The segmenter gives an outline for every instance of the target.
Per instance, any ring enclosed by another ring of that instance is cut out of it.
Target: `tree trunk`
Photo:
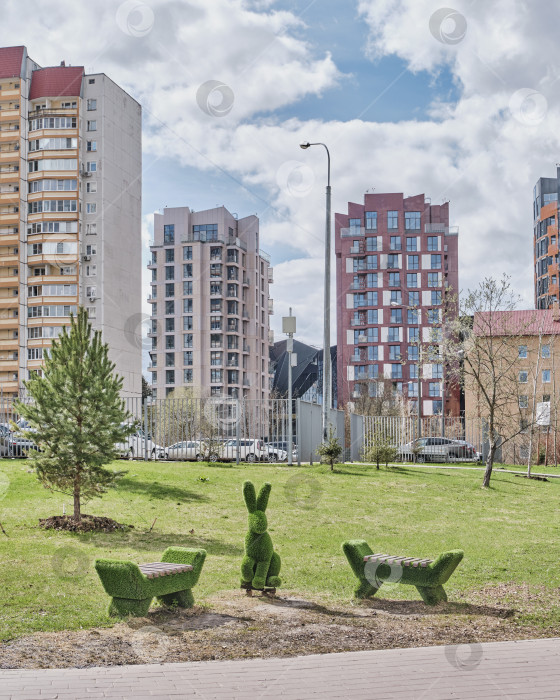
[[[380,465],[379,456],[377,456],[376,461],[376,467],[378,471],[380,469]]]
[[[81,522],[81,500],[80,483],[79,476],[76,476],[74,480],[74,489],[73,494],[74,510],[73,519],[77,522]]]
[[[334,461],[331,457],[330,464],[330,470],[333,471],[334,471]]]
[[[496,444],[495,440],[491,440],[490,445],[489,451],[486,463],[486,468],[483,481],[483,488],[489,487],[493,466],[494,457],[495,457]]]

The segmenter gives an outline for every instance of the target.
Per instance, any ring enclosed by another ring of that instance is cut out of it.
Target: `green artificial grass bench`
[[[112,597],[109,609],[109,615],[123,617],[130,615],[142,617],[146,615],[154,596],[163,604],[189,608],[194,604],[192,589],[198,581],[206,556],[205,549],[190,549],[179,547],[168,547],[163,554],[162,561],[138,565],[130,561],[100,559],[96,560],[95,567],[107,594]]]
[[[367,598],[375,595],[383,582],[408,584],[415,586],[426,604],[433,605],[448,599],[443,587],[465,555],[462,550],[453,550],[441,553],[435,560],[412,557],[394,556],[381,553],[374,553],[365,540],[351,540],[343,543],[342,548],[354,573],[360,582],[355,591],[355,598]]]

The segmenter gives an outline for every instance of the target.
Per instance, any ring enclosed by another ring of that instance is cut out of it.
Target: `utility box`
[[[296,316],[289,316],[287,317],[282,317],[282,330],[283,334],[296,334]]]

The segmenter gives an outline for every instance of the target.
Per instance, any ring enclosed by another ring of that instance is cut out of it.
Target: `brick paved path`
[[[560,638],[527,641],[359,652],[278,659],[222,661],[78,669],[24,670],[0,670],[0,700],[35,700],[88,698],[164,699],[193,698],[201,700],[259,699],[304,700],[311,698],[371,700],[397,699],[408,700],[485,700],[503,698],[514,700],[544,700],[560,698]]]

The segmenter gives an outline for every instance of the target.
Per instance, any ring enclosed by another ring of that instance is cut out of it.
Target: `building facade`
[[[81,304],[87,308],[94,329],[101,330],[117,372],[124,377],[123,396],[141,396],[141,341],[136,335],[134,319],[141,324],[141,106],[104,74],[85,75],[83,67],[61,65],[42,69],[28,57],[25,46],[0,48],[0,391],[3,397],[16,396],[31,373],[42,373],[43,354]]]
[[[394,397],[406,412],[417,413],[419,393],[421,416],[438,414],[457,415],[459,410],[459,392],[456,388],[445,390],[445,374],[440,352],[444,303],[453,305],[453,295],[458,294],[458,229],[449,227],[449,204],[433,205],[422,195],[405,198],[402,193],[378,194],[365,193],[363,204],[348,203],[348,213],[335,215],[335,234],[337,287],[338,403],[363,406],[371,399]]]
[[[306,344],[294,339],[293,352],[297,359],[297,365],[292,367],[292,394],[294,399],[300,398],[313,403],[323,404],[323,350]],[[288,397],[288,372],[289,354],[287,350],[287,340],[277,341],[271,348],[270,355],[273,371],[273,389],[277,396]],[[332,407],[337,408],[336,384],[337,380],[337,373],[336,346],[331,346],[332,385],[331,390],[334,401]]]
[[[540,178],[533,189],[534,248],[534,275],[535,309],[548,309],[559,299],[558,218],[558,203],[560,187],[560,167],[557,167],[557,176],[553,178]]]
[[[152,307],[151,354],[152,391],[155,398],[161,399],[179,387],[192,388],[196,396],[216,396],[268,400],[270,391],[269,352],[270,341],[269,316],[273,310],[268,287],[274,281],[269,256],[259,248],[259,222],[256,215],[238,219],[223,207],[197,212],[191,211],[188,207],[164,208],[164,213],[155,215],[151,264],[152,291],[149,301]]]

